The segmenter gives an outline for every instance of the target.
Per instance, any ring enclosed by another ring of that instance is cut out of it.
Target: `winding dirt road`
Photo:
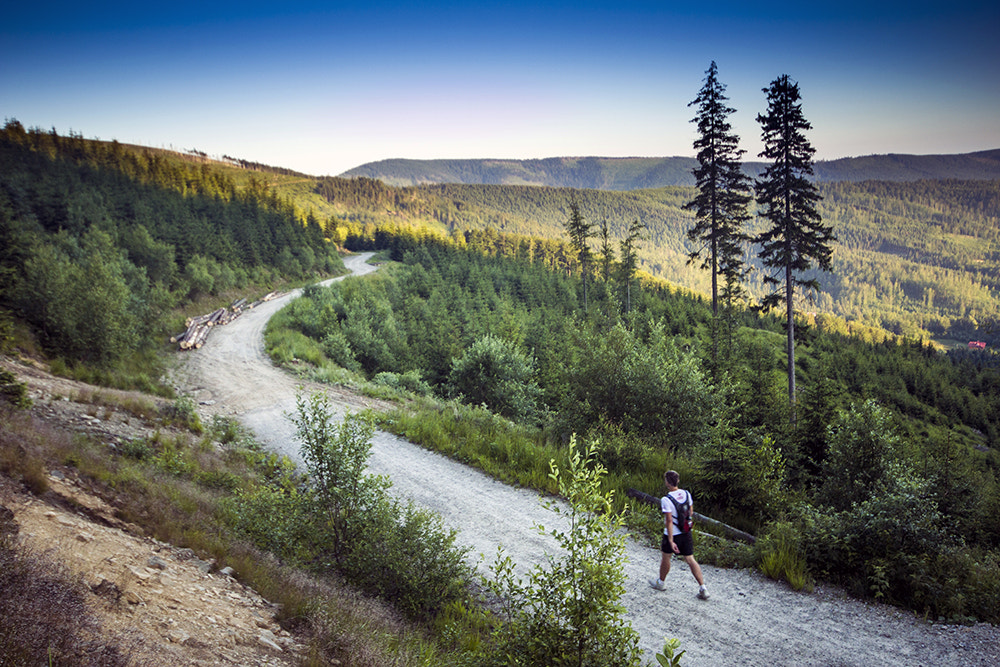
[[[630,540],[627,546],[627,591],[623,600],[630,621],[650,662],[668,636],[682,641],[684,667],[798,665],[835,666],[1000,665],[1000,630],[990,626],[961,627],[930,624],[905,611],[844,598],[838,591],[821,588],[811,594],[797,593],[754,572],[703,567],[711,600],[696,600],[697,586],[683,562],[677,561],[668,579],[666,592],[652,591],[646,581],[657,571],[658,551]],[[459,530],[459,542],[469,547],[481,570],[494,558],[498,544],[523,568],[540,561],[553,544],[533,531],[533,525],[558,526],[555,515],[543,507],[536,493],[502,484],[475,470],[389,434],[378,432],[373,443],[370,470],[391,477],[394,493],[440,513],[446,524]],[[227,326],[216,328],[202,349],[183,355],[175,379],[182,390],[204,403],[209,411],[238,417],[266,445],[299,461],[293,427],[284,415],[294,410],[296,392],[324,390],[339,410],[359,409],[373,402],[354,394],[317,385],[302,387],[301,382],[274,367],[264,353],[262,333],[268,318],[299,294],[295,292],[248,312]],[[345,263],[356,276],[373,271],[368,254],[348,258]]]

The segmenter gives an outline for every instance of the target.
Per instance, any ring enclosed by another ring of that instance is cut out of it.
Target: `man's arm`
[[[672,514],[669,510],[664,512],[665,524],[665,534],[667,537],[671,550],[675,553],[679,553],[679,549],[674,542],[672,532]]]

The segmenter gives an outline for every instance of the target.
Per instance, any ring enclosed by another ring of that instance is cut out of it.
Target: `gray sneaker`
[[[665,591],[666,589],[665,584],[657,578],[651,578],[649,582],[650,587],[656,590],[661,591]]]
[[[705,600],[709,599],[709,594],[705,586],[701,586],[697,595],[698,599]]]

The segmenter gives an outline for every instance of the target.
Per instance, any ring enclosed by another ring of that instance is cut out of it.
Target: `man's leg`
[[[672,555],[661,551],[661,562],[659,572],[659,579],[664,582],[671,568]]]
[[[694,577],[700,586],[704,586],[704,580],[700,566],[692,555],[684,557]]]

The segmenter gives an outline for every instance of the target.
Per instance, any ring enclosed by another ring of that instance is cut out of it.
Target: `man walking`
[[[661,543],[661,560],[658,579],[650,579],[649,583],[652,588],[661,591],[666,590],[665,579],[670,570],[673,553],[681,555],[689,567],[700,588],[697,597],[706,601],[709,595],[705,586],[701,569],[693,555],[693,541],[689,526],[685,525],[693,509],[693,502],[689,492],[679,488],[680,476],[675,470],[665,472],[664,479],[668,494],[661,499],[661,510],[664,516],[664,533]]]

